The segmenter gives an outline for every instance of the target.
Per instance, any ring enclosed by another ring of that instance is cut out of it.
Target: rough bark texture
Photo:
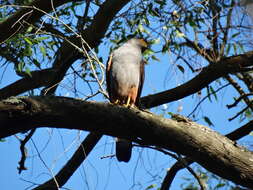
[[[142,111],[134,109],[128,109],[110,104],[90,102],[86,102],[69,98],[57,97],[21,97],[4,100],[0,102],[0,138],[6,137],[29,129],[49,126],[53,126],[57,128],[63,128],[85,130],[97,132],[130,140],[156,146],[188,156],[208,170],[224,178],[246,187],[253,188],[253,154],[244,148],[239,146],[233,141],[204,126],[191,122],[183,120],[179,121],[167,119]]]

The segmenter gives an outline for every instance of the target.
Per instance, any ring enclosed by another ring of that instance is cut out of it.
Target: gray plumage
[[[106,74],[107,88],[110,100],[112,103],[129,106],[138,106],[138,104],[143,84],[144,78],[144,62],[142,59],[142,53],[145,48],[147,48],[147,43],[142,39],[134,39],[129,40],[121,46],[112,52],[107,64]],[[117,139],[116,144],[116,156],[119,161],[123,161],[128,162],[131,156],[132,144],[130,141],[123,139]]]

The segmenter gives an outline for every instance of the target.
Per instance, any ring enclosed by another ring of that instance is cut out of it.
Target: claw
[[[118,100],[120,99],[116,99],[116,101],[112,102],[117,105],[117,103],[118,105],[120,101]]]
[[[128,96],[126,104],[126,107],[130,107],[131,106],[130,103],[130,97]]]

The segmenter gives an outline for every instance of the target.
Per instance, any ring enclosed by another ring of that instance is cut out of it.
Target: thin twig
[[[20,144],[21,158],[19,162],[18,173],[20,174],[23,170],[27,170],[27,168],[25,166],[25,161],[27,157],[27,153],[26,148],[25,146],[28,141],[29,141],[36,130],[35,128],[31,130],[30,131],[23,140],[20,140]]]
[[[246,106],[246,107],[237,113],[237,114],[227,120],[232,121],[233,120],[242,114],[248,109],[249,109],[249,106]],[[253,104],[252,103],[252,105],[253,105]]]
[[[30,14],[34,11],[32,10],[22,15],[11,27],[12,28],[18,23],[20,23],[21,26],[22,24],[20,22],[25,16]]]
[[[210,95],[215,93],[228,86],[229,85],[231,84],[229,83],[228,83],[224,85],[219,88],[213,92],[212,93],[208,93],[202,100],[201,99],[190,114],[189,113],[187,117],[190,117],[196,110],[203,101],[207,99]]]
[[[187,165],[185,166],[188,171],[196,178],[200,186],[201,190],[205,190],[206,189],[205,186],[200,178],[194,171],[194,170]]]
[[[41,156],[41,155],[34,141],[33,140],[32,138],[31,140],[39,157],[43,164],[47,169],[50,173],[55,184],[57,188],[57,190],[59,189],[59,185],[56,178],[55,177],[52,171],[47,165]]]
[[[68,161],[60,170],[57,174],[50,179],[44,183],[33,189],[36,190],[46,190],[50,189],[51,190],[58,190],[58,188],[62,188],[62,187],[68,180],[83,162],[87,157],[101,138],[103,134],[95,133],[89,133],[85,139],[82,142],[78,148],[72,156]]]
[[[252,96],[253,94],[253,93],[248,93],[246,94],[245,94],[241,96],[237,99],[235,101],[233,104],[228,104],[227,107],[229,109],[236,106],[241,100],[248,96]]]

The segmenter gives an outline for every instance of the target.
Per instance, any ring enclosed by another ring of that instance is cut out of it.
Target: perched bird
[[[138,107],[140,96],[142,90],[144,79],[144,61],[142,57],[142,54],[148,46],[147,42],[143,39],[132,38],[126,42],[121,46],[112,52],[107,63],[106,72],[107,91],[108,91],[110,102],[116,104],[122,105],[128,107],[134,106]],[[131,159],[132,146],[132,142],[127,140],[118,138],[116,141],[116,156],[119,161],[127,162]]]

